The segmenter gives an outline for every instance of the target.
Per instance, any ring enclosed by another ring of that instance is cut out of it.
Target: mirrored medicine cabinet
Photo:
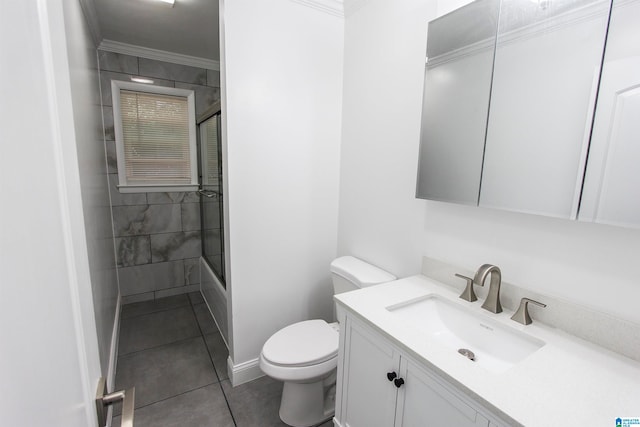
[[[640,12],[640,0],[579,0],[478,0],[428,23],[427,56],[425,72],[420,153],[416,195],[420,198],[564,218],[640,228],[640,128]]]

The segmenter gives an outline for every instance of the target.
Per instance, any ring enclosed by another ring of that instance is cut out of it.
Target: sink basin
[[[476,313],[434,294],[385,307],[400,322],[405,326],[437,340],[444,346],[452,350],[452,357],[466,357],[478,365],[490,371],[498,373],[505,371],[542,347],[544,342],[501,324],[480,313]]]

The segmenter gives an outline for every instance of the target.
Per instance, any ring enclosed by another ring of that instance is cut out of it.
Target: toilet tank
[[[346,292],[373,285],[396,280],[395,276],[377,267],[351,256],[344,256],[334,260],[331,264],[330,269],[335,294]]]

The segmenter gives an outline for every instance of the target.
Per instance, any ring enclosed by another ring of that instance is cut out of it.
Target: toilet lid
[[[320,363],[337,356],[339,341],[339,333],[324,320],[316,319],[296,323],[286,327],[277,332],[267,340],[262,351],[263,357],[272,363],[280,365],[299,366],[306,366]]]

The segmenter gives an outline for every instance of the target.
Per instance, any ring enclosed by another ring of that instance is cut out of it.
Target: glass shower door
[[[220,110],[199,123],[200,139],[200,190],[202,234],[202,255],[223,285],[226,287],[225,278],[224,232],[222,171],[222,165],[220,129]]]

